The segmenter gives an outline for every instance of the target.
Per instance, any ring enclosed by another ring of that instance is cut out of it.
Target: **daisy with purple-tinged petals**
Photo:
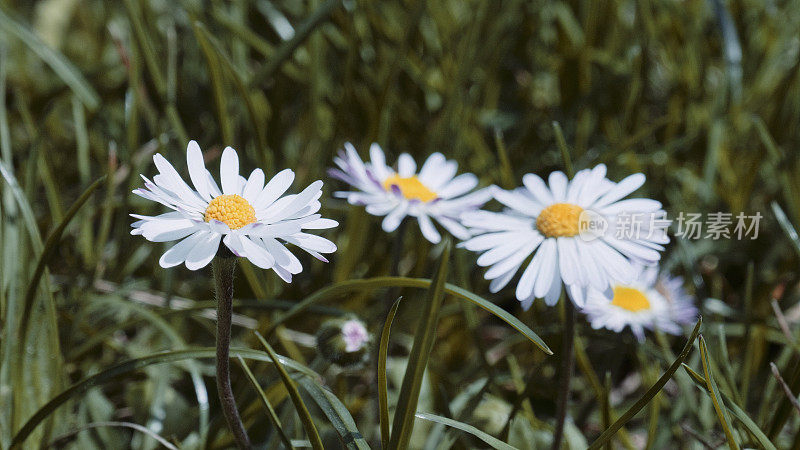
[[[330,170],[330,175],[351,185],[355,191],[336,192],[335,196],[346,199],[351,204],[365,206],[368,213],[377,216],[385,216],[381,225],[385,232],[393,232],[407,216],[416,218],[423,236],[434,244],[440,242],[442,236],[432,222],[435,221],[455,237],[463,240],[470,238],[470,232],[458,221],[462,213],[478,209],[492,197],[487,189],[473,190],[478,184],[478,179],[474,174],[464,173],[456,176],[458,165],[455,161],[446,159],[440,152],[429,156],[418,172],[415,160],[407,153],[400,154],[397,171],[387,165],[384,153],[377,143],[370,146],[370,161],[364,163],[351,143],[345,143],[345,149],[333,160],[338,167]]]
[[[322,218],[319,213],[322,181],[316,181],[298,194],[284,195],[294,180],[294,171],[287,169],[281,171],[265,184],[265,175],[261,169],[254,169],[247,179],[239,175],[239,160],[236,151],[230,147],[224,148],[220,165],[221,189],[205,166],[201,150],[195,141],[190,141],[187,150],[187,166],[194,190],[182,178],[171,164],[159,153],[153,159],[159,173],[150,180],[144,176],[145,187],[134,190],[134,194],[159,203],[173,210],[157,216],[130,215],[140,220],[132,224],[131,234],[140,235],[153,242],[180,241],[161,256],[159,263],[164,268],[185,264],[188,269],[196,270],[208,265],[217,253],[221,242],[236,256],[244,257],[260,268],[274,270],[285,282],[291,282],[292,275],[302,272],[302,265],[295,255],[286,248],[285,243],[294,244],[320,260],[328,262],[322,254],[335,252],[336,246],[330,240],[303,231],[333,228],[339,224],[335,220]]]
[[[583,310],[593,329],[605,328],[620,333],[627,325],[640,343],[645,340],[644,331],[658,329],[670,334],[680,334],[684,325],[697,321],[698,309],[694,306],[692,297],[685,292],[682,278],[659,274],[658,266],[639,266],[635,267],[636,275],[634,281],[629,284],[618,284],[613,287],[613,295],[611,301],[602,293],[594,289],[588,291],[586,306]]]

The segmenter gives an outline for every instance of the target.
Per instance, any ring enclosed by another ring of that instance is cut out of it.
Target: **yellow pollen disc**
[[[634,312],[650,309],[650,303],[643,292],[634,288],[622,286],[617,286],[613,288],[613,298],[611,304],[629,311]]]
[[[546,237],[571,237],[579,234],[580,228],[580,215],[583,210],[580,206],[568,203],[556,203],[543,209],[537,218],[536,223],[537,229]]]
[[[241,196],[234,194],[232,195],[221,195],[213,199],[205,211],[204,219],[207,223],[212,220],[218,220],[225,223],[232,229],[237,229],[256,221],[255,209]]]
[[[429,202],[436,199],[438,195],[429,189],[415,176],[405,178],[401,177],[397,174],[394,174],[386,179],[383,183],[384,190],[392,191],[392,186],[397,186],[400,190],[401,194],[407,199],[412,200],[418,200],[424,202]]]

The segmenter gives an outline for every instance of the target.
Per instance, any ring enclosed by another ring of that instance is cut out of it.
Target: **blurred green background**
[[[577,169],[605,163],[614,182],[639,170],[649,177],[639,194],[663,201],[668,212],[760,212],[764,217],[757,240],[674,240],[664,257],[664,267],[685,278],[704,316],[703,330],[719,390],[780,448],[800,448],[799,418],[767,364],[773,360],[796,396],[800,389],[798,261],[800,243],[793,225],[800,223],[800,1],[707,0],[584,0],[562,1],[466,0],[197,1],[1,0],[0,5],[0,147],[2,160],[0,246],[0,448],[5,448],[26,420],[64,388],[119,362],[161,351],[213,345],[213,322],[202,312],[213,307],[210,270],[161,269],[156,260],[167,247],[130,236],[130,213],[159,214],[163,208],[129,194],[142,183],[138,174],[153,175],[152,154],[160,151],[184,174],[187,139],[197,139],[215,176],[222,147],[235,146],[246,172],[260,166],[270,175],[288,166],[298,173],[294,191],[316,179],[324,179],[323,213],[342,224],[325,235],[340,246],[328,265],[303,257],[305,271],[289,286],[270,273],[242,263],[237,284],[235,346],[260,348],[249,328],[263,330],[288,307],[331,283],[389,274],[395,237],[381,232],[378,219],[331,197],[342,185],[324,175],[343,142],[352,141],[364,157],[371,142],[380,142],[392,163],[402,151],[421,159],[438,150],[481,178],[482,185],[518,186],[523,174],[564,169],[552,123],[559,122]],[[523,314],[510,288],[491,296],[471,253],[456,249],[449,281],[495,302],[527,323],[557,354],[548,358],[503,322],[464,302],[446,302],[419,409],[464,421],[519,448],[541,448],[552,440],[560,337],[559,310],[539,304]],[[157,442],[146,434],[116,425],[70,433],[90,424],[113,421],[139,424],[185,448],[225,448],[232,445],[216,402],[211,359],[146,367],[74,395],[31,435],[26,446],[52,443],[63,448],[156,448]],[[604,398],[612,421],[643,395],[674,360],[686,337],[653,337],[641,346],[630,335],[591,330],[579,315],[578,359],[566,434],[568,448],[584,448],[606,428]],[[420,301],[423,291],[407,289],[342,295],[280,326],[271,342],[279,352],[311,366],[348,409],[371,446],[378,443],[374,356],[364,368],[343,369],[317,356],[313,336],[324,319],[355,311],[379,337],[389,294]],[[726,442],[712,399],[682,370],[612,441],[623,448],[714,448]],[[239,406],[255,441],[278,445],[255,390],[237,365],[233,379]],[[398,270],[403,275],[431,278],[441,247],[430,246],[412,225],[405,232]],[[401,305],[390,348],[390,398],[399,387],[419,308]],[[27,294],[45,241],[84,190],[101,175],[109,175],[65,229],[37,290]],[[470,448],[486,446],[470,435],[418,420],[412,448]],[[304,434],[271,365],[250,361],[250,367],[296,439]],[[732,429],[740,445],[758,447],[762,442],[736,413]],[[27,295],[34,295],[25,346],[15,339]],[[340,445],[321,411],[311,410],[330,449]],[[701,355],[696,347],[685,362],[702,375]]]

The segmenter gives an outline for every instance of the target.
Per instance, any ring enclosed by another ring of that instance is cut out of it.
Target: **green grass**
[[[703,314],[702,327],[679,336],[653,335],[640,345],[630,335],[593,330],[578,313],[575,368],[565,430],[566,446],[617,448],[800,448],[800,413],[785,392],[800,392],[798,263],[800,259],[800,110],[799,3],[746,0],[573,0],[417,0],[199,1],[0,1],[0,447],[163,448],[160,438],[180,448],[227,448],[233,444],[219,408],[213,378],[214,309],[211,270],[160,269],[157,260],[166,247],[129,234],[132,212],[157,215],[163,208],[129,193],[154,172],[151,155],[160,151],[185,175],[186,140],[198,140],[215,174],[222,147],[237,148],[245,171],[261,167],[269,176],[288,166],[297,172],[296,186],[324,179],[323,213],[342,224],[325,235],[340,247],[327,265],[303,256],[304,270],[291,285],[243,261],[236,278],[233,356],[248,364],[232,364],[236,399],[252,440],[269,448],[302,447],[312,426],[325,448],[403,447],[418,448],[547,448],[554,434],[562,349],[559,310],[538,302],[523,313],[510,287],[491,295],[473,253],[426,243],[414,223],[404,229],[397,274],[391,272],[395,236],[382,233],[379,220],[331,196],[341,185],[324,174],[337,150],[348,140],[365,155],[370,142],[380,142],[392,162],[403,151],[420,158],[439,150],[481,178],[482,185],[517,186],[524,174],[565,170],[562,152],[568,152],[575,170],[606,163],[612,181],[641,170],[649,180],[637,194],[661,200],[668,211],[763,214],[758,240],[672,240],[662,267],[684,277]],[[367,366],[343,369],[318,356],[312,337],[325,319],[350,312],[360,315],[377,339]],[[278,355],[278,370],[252,330],[261,332]],[[380,340],[391,301],[403,295],[390,326]],[[385,354],[386,373],[376,374],[380,352]],[[389,437],[388,419],[400,433]]]

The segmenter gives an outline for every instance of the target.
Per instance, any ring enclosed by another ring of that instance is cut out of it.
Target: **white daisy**
[[[684,291],[682,278],[663,275],[659,278],[657,265],[647,267],[637,265],[635,269],[637,273],[634,282],[629,284],[618,284],[613,287],[613,296],[611,300],[604,294],[594,289],[588,291],[586,306],[583,310],[594,329],[605,328],[619,333],[628,325],[639,341],[644,341],[644,329],[658,329],[671,334],[680,334],[683,325],[695,322],[698,312],[691,297]]]
[[[172,165],[160,154],[154,155],[154,161],[159,173],[151,181],[142,175],[146,187],[134,190],[133,193],[166,206],[174,211],[154,217],[130,214],[139,221],[132,224],[131,234],[140,235],[153,242],[181,240],[161,256],[159,263],[164,268],[185,264],[188,269],[197,270],[207,265],[217,253],[221,241],[237,256],[247,258],[258,267],[272,269],[287,282],[303,270],[300,261],[285,247],[285,243],[294,244],[320,260],[328,262],[322,254],[336,251],[336,245],[327,239],[302,231],[332,228],[339,224],[334,220],[322,218],[319,213],[322,181],[316,181],[298,194],[282,196],[293,182],[295,174],[292,170],[286,169],[278,173],[265,185],[265,176],[262,170],[255,168],[247,179],[239,175],[239,162],[237,152],[229,146],[222,153],[220,168],[221,190],[205,166],[201,150],[195,141],[190,141],[187,150],[187,162],[190,178],[196,190],[187,185]]]
[[[484,278],[491,280],[490,290],[494,293],[506,286],[529,256],[533,255],[516,288],[516,298],[521,301],[524,309],[528,309],[535,298],[544,298],[549,306],[558,301],[563,281],[574,303],[580,307],[585,303],[585,293],[588,286],[609,294],[613,282],[631,282],[635,273],[631,262],[649,264],[659,260],[663,245],[669,241],[664,226],[657,221],[663,214],[660,202],[648,199],[622,199],[640,187],[645,181],[644,174],[634,174],[615,184],[605,177],[606,167],[601,164],[592,169],[581,170],[570,182],[563,172],[552,172],[549,177],[549,188],[538,175],[528,174],[523,177],[524,186],[511,191],[494,188],[492,196],[507,207],[503,212],[474,211],[462,215],[462,221],[475,236],[459,245],[472,251],[485,252],[476,260],[479,266],[489,266]]]
[[[438,243],[441,237],[431,219],[436,221],[454,236],[460,239],[468,239],[471,233],[457,220],[461,214],[478,208],[491,198],[491,193],[486,189],[470,192],[478,185],[478,179],[474,174],[466,173],[456,176],[458,165],[455,161],[446,159],[440,152],[429,155],[418,174],[416,162],[409,154],[404,153],[399,156],[397,171],[386,165],[384,152],[377,143],[370,146],[370,162],[363,162],[354,147],[349,143],[345,143],[345,151],[333,160],[338,167],[330,170],[330,175],[349,184],[358,191],[336,192],[335,196],[346,199],[350,204],[366,206],[368,214],[385,217],[382,223],[383,231],[393,232],[406,216],[416,217],[423,236],[432,243]]]

